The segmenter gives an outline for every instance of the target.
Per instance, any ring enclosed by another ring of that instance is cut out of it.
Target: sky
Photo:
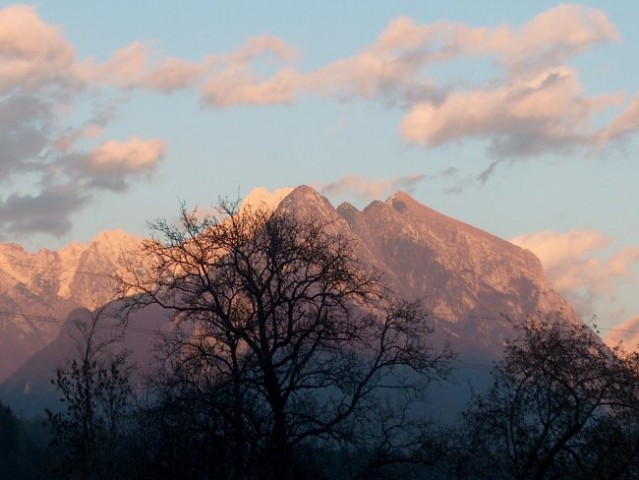
[[[149,234],[147,221],[176,215],[181,201],[190,207],[209,208],[219,197],[240,198],[259,186],[271,190],[308,183],[337,204],[346,200],[361,208],[400,189],[434,209],[528,248],[539,256],[550,279],[588,321],[594,316],[603,333],[639,316],[639,192],[639,113],[638,10],[635,2],[622,0],[573,5],[547,1],[385,1],[307,2],[276,0],[156,2],[42,0],[36,4],[16,4],[0,0],[0,241],[20,243],[32,252],[40,248],[57,249],[73,241],[86,242],[103,230],[120,228],[142,236]]]

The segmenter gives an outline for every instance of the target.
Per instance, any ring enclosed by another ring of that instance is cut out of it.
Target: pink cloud
[[[170,93],[177,90],[190,89],[198,90],[205,105],[212,107],[225,107],[237,105],[258,105],[288,103],[293,99],[297,86],[297,74],[292,68],[286,67],[280,68],[271,78],[263,79],[257,74],[252,63],[258,59],[270,57],[278,64],[295,60],[299,54],[283,40],[272,36],[252,37],[234,52],[208,55],[199,62],[193,62],[177,57],[161,59],[161,55],[151,49],[149,43],[135,42],[117,51],[104,63],[98,65],[93,59],[80,63],[77,68],[78,75],[86,81],[108,84],[124,88],[134,88],[152,90],[164,93]]]
[[[406,142],[429,148],[470,138],[479,138],[488,141],[488,153],[497,158],[517,159],[551,152],[578,151],[603,145],[609,140],[639,131],[639,116],[632,105],[617,120],[604,139],[604,130],[595,126],[597,117],[604,110],[622,105],[622,94],[617,92],[586,97],[577,70],[566,65],[569,59],[595,45],[618,41],[619,34],[607,15],[600,10],[578,5],[560,5],[544,12],[520,26],[502,25],[489,28],[442,21],[428,24],[418,24],[410,18],[401,17],[391,22],[374,42],[355,55],[337,61],[301,77],[300,89],[343,100],[356,98],[380,99],[387,103],[409,107],[399,130]],[[485,84],[471,78],[455,79],[440,83],[436,78],[438,66],[463,57],[470,64],[483,58],[494,58],[503,71]],[[480,177],[485,180],[495,168],[490,168]]]
[[[260,80],[249,68],[237,67],[229,67],[221,74],[208,81],[200,90],[204,102],[208,105],[214,107],[225,107],[241,105],[261,105],[290,103],[295,97],[297,74],[291,69],[282,69],[271,78],[267,80]]]
[[[598,232],[590,230],[574,230],[566,232],[546,231],[524,235],[511,239],[511,242],[536,254],[541,261],[548,276],[555,287],[568,299],[584,318],[588,318],[597,313],[597,305],[601,303],[614,304],[616,300],[616,294],[619,288],[637,278],[635,269],[639,264],[639,246],[629,246],[620,249],[611,255],[605,252],[613,246],[613,241]]]
[[[355,97],[374,98],[379,96],[393,101],[418,96],[434,97],[439,95],[434,82],[419,76],[422,67],[434,61],[452,57],[452,52],[448,51],[448,45],[433,48],[429,42],[436,37],[439,29],[438,25],[416,25],[411,18],[401,17],[392,21],[375,42],[354,56],[342,59],[321,68],[305,76],[302,88],[308,91],[344,99],[350,99]]]
[[[108,60],[101,64],[97,64],[94,59],[89,59],[78,64],[76,68],[77,75],[87,82],[102,82],[123,87],[130,87],[138,84],[145,75],[150,54],[148,45],[141,42],[135,42],[127,46],[114,52]]]
[[[202,64],[197,64],[178,58],[168,58],[160,63],[140,80],[141,85],[152,90],[156,90],[165,93],[169,93],[176,90],[190,88],[196,85],[199,79],[206,71],[206,66]]]
[[[538,256],[545,268],[550,269],[555,268],[566,263],[571,263],[585,256],[609,246],[611,242],[610,239],[598,232],[590,230],[571,230],[573,231],[563,232],[546,231],[518,236],[512,239],[511,242],[517,245],[530,250]]]
[[[285,41],[283,39],[270,35],[264,35],[250,38],[237,50],[229,54],[219,56],[222,61],[228,64],[249,63],[257,58],[270,54],[281,62],[291,62],[299,59],[299,52]]]
[[[387,179],[368,179],[357,176],[347,176],[340,178],[337,182],[315,185],[323,195],[341,197],[352,198],[358,201],[370,201],[383,198],[399,190],[411,191],[415,185],[422,181],[426,177],[423,175],[418,175],[414,174]]]
[[[341,98],[391,96],[414,100],[421,95],[422,99],[437,103],[449,88],[437,86],[434,80],[425,75],[425,68],[460,57],[496,57],[513,77],[534,74],[560,66],[569,58],[595,44],[619,40],[619,34],[606,15],[599,10],[577,5],[561,5],[544,12],[518,28],[502,25],[494,28],[472,27],[465,24],[444,21],[419,25],[409,18],[401,17],[393,20],[373,43],[354,56],[339,60],[307,76],[305,88]]]
[[[105,84],[125,88],[139,88],[157,91],[164,93],[171,93],[172,91],[194,87],[212,67],[213,63],[212,58],[206,58],[199,64],[175,57],[163,59],[158,59],[159,54],[153,51],[150,43],[135,42],[114,52],[108,60],[103,63],[99,64],[92,59],[79,63],[76,68],[77,75],[85,81],[97,84]]]
[[[606,344],[612,348],[621,345],[622,348],[627,351],[633,351],[639,349],[639,314],[628,319],[622,323],[607,331],[605,339]]]
[[[594,45],[614,41],[619,41],[620,37],[615,27],[604,12],[593,8],[575,4],[562,4],[543,12],[518,28],[503,25],[493,29],[480,28],[470,29],[460,29],[459,37],[465,53],[469,55],[495,55],[509,70],[514,75],[520,75],[527,71],[533,73],[564,64],[568,59]]]
[[[98,174],[129,173],[152,172],[159,160],[165,155],[166,147],[166,142],[160,139],[154,139],[146,140],[134,136],[130,140],[123,142],[111,140],[104,143],[92,150],[88,157],[89,163],[92,170]]]
[[[240,206],[240,210],[248,208],[256,209],[258,210],[263,209],[271,211],[275,210],[281,201],[295,189],[292,187],[284,187],[273,190],[272,192],[264,187],[257,187],[252,190],[244,197]]]
[[[604,109],[619,103],[620,95],[605,95],[589,98],[585,97],[576,71],[563,67],[544,72],[533,78],[515,82],[504,86],[451,93],[441,105],[422,103],[413,107],[402,121],[401,133],[407,141],[426,147],[432,147],[469,137],[485,138],[489,140],[491,151],[499,156],[526,156],[569,147],[597,144],[598,132],[592,125],[594,115]]]
[[[249,39],[246,43],[237,50],[227,54],[210,57],[210,68],[203,77],[203,81],[199,87],[199,92],[204,103],[210,107],[227,107],[241,105],[261,105],[290,103],[294,98],[298,88],[299,74],[292,68],[281,64],[295,61],[298,57],[298,52],[282,39],[267,35]],[[275,73],[269,77],[264,78],[258,73],[253,65],[254,61],[271,57],[277,68]]]
[[[16,87],[24,89],[31,89],[38,88],[51,82],[57,83],[71,80],[67,75],[75,60],[75,51],[71,44],[65,39],[60,29],[43,22],[38,16],[35,7],[20,5],[6,7],[0,10],[0,92]]]
[[[623,139],[632,134],[639,132],[639,94],[636,94],[632,101],[629,104],[617,117],[613,119],[609,126],[602,131],[601,139],[603,143],[617,139]]]

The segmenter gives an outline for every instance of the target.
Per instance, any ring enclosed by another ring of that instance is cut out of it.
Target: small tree
[[[309,459],[302,458],[302,452],[337,449],[339,440],[347,440],[357,418],[371,417],[371,411],[391,398],[397,403],[414,400],[409,394],[422,392],[425,380],[444,375],[450,354],[447,348],[436,351],[428,342],[431,329],[419,304],[393,300],[374,275],[365,271],[354,256],[350,240],[335,232],[335,225],[297,217],[289,213],[246,210],[238,212],[235,204],[220,202],[218,216],[210,216],[201,221],[183,208],[179,227],[160,220],[151,226],[161,238],[144,244],[145,257],[123,282],[123,295],[132,309],[157,304],[172,311],[175,324],[181,328],[165,346],[171,369],[181,381],[179,389],[200,400],[217,438],[226,437],[229,448],[227,475],[237,478],[258,474],[266,478],[287,479],[299,474]],[[139,264],[154,265],[142,273]],[[399,415],[407,412],[405,405],[397,409]]]
[[[493,375],[494,382],[485,395],[476,396],[465,416],[467,439],[465,475],[469,478],[506,478],[529,479],[558,478],[636,478],[639,440],[636,417],[638,375],[629,357],[622,357],[605,346],[598,336],[585,325],[571,323],[561,318],[535,318],[514,325],[520,335],[506,345],[504,358],[495,367]]]
[[[117,449],[122,438],[124,415],[132,397],[129,376],[131,372],[125,352],[114,352],[113,347],[120,335],[113,336],[112,325],[100,323],[105,311],[99,310],[93,313],[86,310],[80,310],[73,313],[79,317],[73,322],[79,336],[75,338],[76,354],[64,367],[57,368],[55,378],[50,381],[60,393],[64,409],[59,412],[46,411],[49,427],[53,435],[52,446],[56,447],[61,455],[62,469],[69,470],[83,479],[96,478],[117,478]]]

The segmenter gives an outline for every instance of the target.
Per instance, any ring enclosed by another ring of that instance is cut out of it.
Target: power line
[[[497,315],[493,314],[473,314],[463,315],[448,313],[438,313],[432,314],[428,317],[435,320],[446,320],[446,318],[459,321],[478,320],[499,322],[506,324],[510,319],[521,320],[523,319],[505,314],[501,314]],[[67,320],[61,320],[48,316],[31,314],[27,314],[20,312],[11,313],[7,312],[0,312],[0,317],[9,318],[19,317],[28,320],[41,321],[63,325]],[[601,327],[597,326],[597,330],[639,334],[639,330],[631,329],[625,329],[614,327]]]
[[[0,261],[0,265],[15,266],[26,268],[30,268],[34,270],[47,271],[55,271],[63,273],[71,273],[92,276],[105,277],[109,278],[113,278],[112,274],[92,272],[88,271],[68,269],[58,269],[52,266],[48,267],[44,267],[40,265],[32,264],[28,264],[17,262]]]

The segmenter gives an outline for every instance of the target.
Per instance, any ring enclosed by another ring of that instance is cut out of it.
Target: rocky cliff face
[[[354,240],[359,259],[380,271],[387,285],[397,294],[409,299],[420,299],[441,331],[446,331],[454,345],[471,356],[496,357],[501,351],[504,339],[513,332],[505,316],[515,322],[529,315],[545,315],[561,313],[567,321],[576,322],[581,321],[565,300],[554,290],[544,274],[540,261],[530,252],[474,227],[443,215],[419,203],[403,192],[398,192],[384,202],[375,201],[361,211],[346,203],[335,209],[316,192],[308,187],[299,187],[283,200],[279,208],[322,219],[330,223],[333,229]]]
[[[70,311],[81,306],[92,309],[111,300],[114,287],[113,275],[123,273],[125,267],[123,254],[138,249],[142,240],[120,230],[102,233],[87,245],[72,244],[59,251],[42,250],[31,254],[17,244],[0,244],[0,382],[32,355],[55,338]]]
[[[567,322],[580,321],[565,300],[556,293],[544,275],[540,262],[532,253],[476,228],[440,214],[417,202],[400,191],[384,202],[376,201],[361,211],[349,204],[343,204],[336,208],[310,187],[302,186],[292,191],[273,208],[324,222],[329,230],[353,239],[356,253],[363,264],[379,271],[387,286],[397,295],[411,300],[420,299],[429,312],[437,333],[436,341],[449,341],[465,362],[478,361],[485,367],[502,352],[504,339],[512,334],[512,325],[504,317],[516,322],[528,315],[550,315],[560,312]],[[59,252],[42,251],[31,255],[15,245],[2,246],[0,261],[0,298],[4,299],[0,338],[7,344],[26,345],[20,353],[23,359],[52,339],[60,327],[61,312],[79,305],[94,308],[107,299],[113,285],[107,274],[123,271],[122,254],[139,248],[141,240],[119,231],[102,234],[88,245],[72,245]],[[63,331],[53,343],[30,360],[4,384],[2,394],[15,399],[34,389],[37,383],[51,377],[69,347],[68,334]],[[132,349],[141,344],[150,345],[150,335],[168,321],[166,314],[143,312],[139,314],[141,326],[154,321],[153,328],[136,328],[135,318],[127,335],[147,337],[126,340]],[[40,317],[57,319],[53,322],[39,321]],[[145,354],[137,352],[140,360]]]

